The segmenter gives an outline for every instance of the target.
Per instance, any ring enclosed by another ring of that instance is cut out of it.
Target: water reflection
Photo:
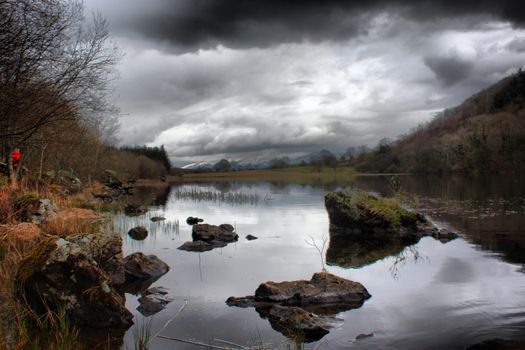
[[[415,349],[426,348],[461,348],[484,339],[516,337],[525,332],[525,304],[523,300],[525,277],[512,263],[525,264],[525,190],[521,180],[473,179],[407,176],[400,176],[401,185],[406,192],[419,198],[420,209],[440,226],[460,233],[466,238],[444,244],[431,238],[408,241],[393,239],[389,242],[332,236],[326,255],[329,271],[339,276],[361,282],[373,296],[362,308],[337,314],[344,321],[323,338],[323,349],[342,349],[350,347]],[[310,234],[318,241],[329,232],[328,218],[324,207],[323,196],[326,191],[347,187],[356,187],[386,195],[391,194],[387,177],[369,176],[354,179],[297,181],[228,181],[176,185],[163,207],[151,207],[149,214],[135,218],[117,217],[123,229],[143,224],[155,231],[141,244],[125,239],[126,254],[136,251],[157,255],[170,265],[171,271],[154,284],[170,288],[176,297],[152,322],[152,332],[158,330],[176,313],[184,299],[188,299],[188,308],[162,332],[173,337],[205,341],[216,337],[244,345],[249,344],[255,332],[265,343],[274,344],[276,348],[287,339],[253,309],[228,308],[224,302],[230,295],[249,295],[261,282],[306,279],[321,268],[317,251],[305,242]],[[235,223],[241,238],[236,244],[198,255],[175,249],[191,237],[191,226],[182,225],[176,234],[170,233],[165,223],[149,223],[148,215],[161,215],[167,218],[166,223],[184,220],[189,216],[203,217],[208,224]],[[236,205],[224,202],[181,200],[174,195],[175,191],[197,186],[203,190],[254,193],[260,197],[271,196],[271,200],[254,205]],[[150,345],[155,349],[169,349],[174,345],[155,338]],[[134,296],[128,295],[128,309],[134,310],[138,304]],[[372,333],[374,337],[353,342],[358,333]],[[125,337],[125,346],[132,347],[133,337],[130,330]],[[243,238],[248,233],[258,236],[258,240],[250,242]],[[191,345],[176,344],[179,349],[194,349]],[[145,201],[153,195],[143,194]]]
[[[361,235],[331,235],[329,245],[326,254],[326,261],[328,265],[339,266],[345,268],[359,268],[390,256],[396,256],[402,253],[406,247],[416,244],[420,238],[413,236],[399,237],[395,236],[389,237],[384,236],[380,237],[376,237],[372,235],[365,236]]]

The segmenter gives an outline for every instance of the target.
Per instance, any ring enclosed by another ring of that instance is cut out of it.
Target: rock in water
[[[48,307],[55,311],[60,307],[64,307],[70,317],[76,324],[85,325],[96,328],[117,327],[126,328],[131,325],[133,316],[125,307],[125,297],[115,289],[114,285],[124,281],[124,272],[122,264],[122,243],[121,238],[117,236],[98,234],[80,234],[64,238],[54,237],[49,237],[37,246],[31,255],[21,261],[16,278],[17,295],[37,313],[44,313]]]
[[[220,227],[220,228],[227,231],[232,232],[234,232],[235,229],[234,228],[231,224],[222,224],[218,226]]]
[[[147,317],[155,314],[164,309],[169,302],[174,301],[172,297],[167,296],[168,292],[165,288],[161,287],[155,287],[146,290],[142,292],[142,296],[138,300],[140,304],[137,309],[141,314]]]
[[[218,226],[207,224],[197,224],[193,225],[192,232],[192,236],[194,240],[200,240],[210,242],[215,240],[225,242],[233,242],[238,240],[238,235],[230,230],[231,225],[225,224]]]
[[[200,252],[208,251],[217,248],[225,247],[229,243],[234,242],[238,240],[238,235],[233,231],[234,229],[232,225],[228,224],[222,224],[218,226],[206,224],[193,224],[192,234],[193,242],[190,241],[186,242],[181,246],[178,249],[187,251]]]
[[[191,216],[187,218],[186,221],[188,225],[194,225],[204,221],[202,218],[195,217],[191,217]]]
[[[133,282],[139,280],[148,280],[157,279],[169,271],[169,266],[155,255],[149,255],[147,256],[140,252],[136,252],[124,258],[124,269],[126,277],[126,282]]]
[[[148,231],[145,227],[141,226],[138,226],[133,228],[128,231],[128,235],[135,240],[144,240],[148,235]]]
[[[164,217],[158,216],[154,216],[156,217],[152,217],[150,220],[153,222],[163,221],[167,219]]]
[[[332,325],[330,318],[324,315],[332,315],[347,310],[360,307],[370,295],[364,286],[359,283],[344,279],[325,272],[314,274],[310,281],[303,280],[284,282],[264,282],[257,289],[254,296],[243,297],[241,298],[231,297],[225,302],[230,306],[247,307],[254,306],[261,317],[268,318],[273,328],[288,336],[295,335],[302,335],[307,342],[318,340],[328,333]]]
[[[250,240],[255,240],[259,238],[250,234],[249,233],[246,237],[246,239],[252,241]]]

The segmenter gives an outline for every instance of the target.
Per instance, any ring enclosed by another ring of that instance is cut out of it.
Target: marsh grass
[[[260,201],[266,202],[272,198],[267,196],[266,196],[261,200],[260,194],[252,193],[247,193],[240,191],[231,191],[225,192],[203,189],[197,187],[193,187],[188,189],[179,189],[173,193],[178,199],[195,201],[198,202],[205,202],[224,203],[232,205],[258,205]]]
[[[137,324],[133,329],[134,349],[137,350],[149,350],[149,344],[152,338],[151,333],[153,318],[143,318],[141,323]]]

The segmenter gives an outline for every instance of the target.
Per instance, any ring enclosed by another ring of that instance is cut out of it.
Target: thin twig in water
[[[176,341],[189,344],[200,346],[213,349],[227,350],[231,350],[231,348],[213,345],[210,344],[193,341],[186,340],[177,338],[162,336],[163,335],[158,335],[158,339],[159,338]]]
[[[158,337],[162,338],[162,336],[160,336],[160,334],[174,319],[180,315],[180,314],[188,304],[188,300],[186,299],[185,298],[184,303],[175,315],[164,324],[164,325],[152,338]]]
[[[249,349],[249,348],[242,346],[242,345],[231,342],[224,340],[220,340],[222,339],[215,338],[214,340],[218,342],[223,343],[229,345],[235,346],[241,349]]]
[[[322,244],[320,248],[317,244],[317,243],[313,237],[314,236],[308,235],[310,239],[311,240],[306,240],[306,243],[311,246],[315,248],[318,252],[320,256],[322,267],[322,271],[325,272],[327,271],[325,267],[324,256],[323,254],[324,252],[327,241],[327,239],[326,235],[322,235]]]

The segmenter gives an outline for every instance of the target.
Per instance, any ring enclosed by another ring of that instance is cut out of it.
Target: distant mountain
[[[213,168],[213,164],[208,162],[194,162],[196,163],[192,163],[182,166],[182,169],[189,170],[210,170]]]
[[[493,172],[518,171],[525,168],[525,73],[520,71],[502,80],[469,98],[460,105],[446,110],[439,114],[428,124],[420,126],[396,142],[382,144],[372,151],[359,157],[355,162],[355,166],[361,171],[384,172]]]
[[[239,160],[229,160],[233,171],[253,169],[266,169],[271,167],[271,159],[249,160]],[[188,170],[205,171],[209,171],[213,170],[213,166],[221,159],[218,159],[214,161],[200,162],[196,162],[192,163],[182,166],[182,169]],[[308,163],[313,159],[319,158],[326,150],[320,150],[318,151],[309,153],[303,156],[298,157],[290,158],[288,160],[289,165],[298,165],[303,162]],[[337,156],[341,154],[333,153]]]

